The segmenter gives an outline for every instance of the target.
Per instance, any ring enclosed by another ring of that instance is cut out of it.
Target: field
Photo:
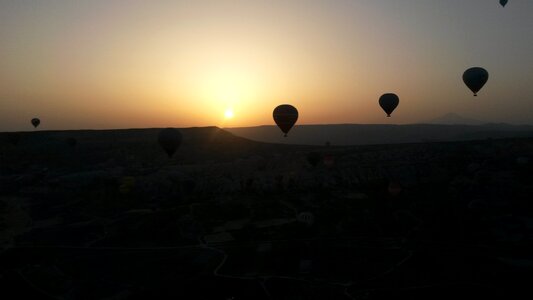
[[[90,131],[43,131],[0,134],[0,288],[19,297],[55,299],[144,299],[149,297],[199,299],[444,299],[462,297],[514,299],[531,294],[528,281],[533,277],[533,209],[530,198],[533,190],[533,138],[518,138],[360,146],[308,146],[260,143],[242,138],[215,127],[181,129],[184,142],[170,160],[157,144],[158,129]]]

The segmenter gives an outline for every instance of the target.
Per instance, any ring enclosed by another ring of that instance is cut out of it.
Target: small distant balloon
[[[399,98],[396,94],[392,93],[387,93],[382,95],[379,99],[379,104],[384,111],[386,112],[387,116],[387,117],[391,117],[391,114],[399,104]]]
[[[40,119],[38,118],[34,118],[31,120],[31,124],[35,127],[33,128],[37,128],[40,124]]]
[[[173,156],[173,155],[179,147],[181,143],[182,137],[181,133],[176,129],[172,128],[165,128],[159,132],[158,139],[158,141],[160,145],[167,154],[169,158]]]
[[[287,134],[295,124],[297,120],[299,115],[297,110],[294,106],[287,104],[283,104],[276,107],[273,112],[273,117],[275,122],[284,134],[285,137],[287,137]]]
[[[488,80],[489,75],[487,71],[484,69],[480,67],[473,67],[468,69],[463,73],[463,77],[462,77],[464,82],[467,86],[474,94],[475,97],[479,91],[485,84]]]
[[[504,6],[507,4],[508,0],[501,0],[499,1],[502,7],[506,7]]]

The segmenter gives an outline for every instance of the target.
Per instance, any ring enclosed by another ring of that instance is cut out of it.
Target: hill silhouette
[[[483,122],[479,120],[468,118],[463,117],[455,113],[449,113],[434,119],[426,123],[434,124],[449,125],[479,125],[486,124],[486,122]]]
[[[119,164],[123,165],[140,163],[151,164],[167,164],[169,160],[157,143],[157,136],[160,129],[93,130],[44,131],[9,133],[0,133],[0,146],[3,153],[1,164],[5,168],[9,166],[20,166],[46,162],[50,165],[72,166],[78,168],[88,168],[94,163],[107,164]],[[266,144],[239,137],[217,127],[194,127],[179,129],[183,136],[182,144],[176,154],[170,161],[184,164],[211,161],[224,161],[247,155],[259,155],[272,152],[274,147],[276,151],[283,151],[284,147]],[[77,142],[76,147],[68,147],[68,138],[75,138]],[[17,134],[17,145],[12,145],[13,134]],[[18,159],[13,161],[13,156]]]
[[[236,135],[257,141],[272,143],[301,144],[310,145],[324,145],[327,141],[334,145],[359,145],[380,144],[413,143],[441,141],[461,141],[494,138],[533,137],[533,126],[525,125],[521,126],[504,124],[466,125],[413,124],[403,125],[368,124],[337,124],[335,125],[296,125],[291,131],[288,138],[284,138],[277,127],[268,125],[253,127],[229,128],[223,128]]]
[[[9,133],[0,133],[0,284],[4,293],[39,298],[44,294],[51,298],[114,299],[176,298],[191,294],[197,299],[273,299],[297,298],[298,294],[312,295],[320,299],[338,299],[370,293],[374,299],[388,299],[391,294],[404,298],[426,299],[445,290],[446,299],[456,294],[501,298],[521,295],[530,288],[520,280],[532,277],[533,210],[531,205],[533,138],[486,139],[471,141],[353,146],[312,146],[272,144],[251,141],[215,127],[180,129],[184,142],[171,160],[157,144],[158,129],[55,131],[24,132],[17,140]],[[76,145],[65,141],[75,137]]]

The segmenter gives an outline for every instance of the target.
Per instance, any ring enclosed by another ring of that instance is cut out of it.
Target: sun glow
[[[230,119],[234,117],[234,113],[232,109],[230,108],[229,108],[225,110],[224,115],[225,119]]]

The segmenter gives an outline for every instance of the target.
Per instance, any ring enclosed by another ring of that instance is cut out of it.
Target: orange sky
[[[532,1],[512,1],[503,10],[496,1],[443,1],[439,0],[311,1],[90,1],[16,1],[0,3],[0,130],[28,130],[30,117],[39,116],[45,129],[217,126],[235,127],[273,124],[272,109],[279,104],[291,103],[300,111],[299,124],[342,123],[409,123],[425,121],[450,112],[487,121],[519,123],[533,123],[533,88],[529,81],[533,78]],[[475,99],[461,81],[462,71],[471,66],[482,66],[490,72],[489,82]],[[377,104],[378,97],[385,92],[398,93],[401,103],[391,119],[386,118]],[[224,113],[230,107],[234,112],[234,118],[225,120]]]

